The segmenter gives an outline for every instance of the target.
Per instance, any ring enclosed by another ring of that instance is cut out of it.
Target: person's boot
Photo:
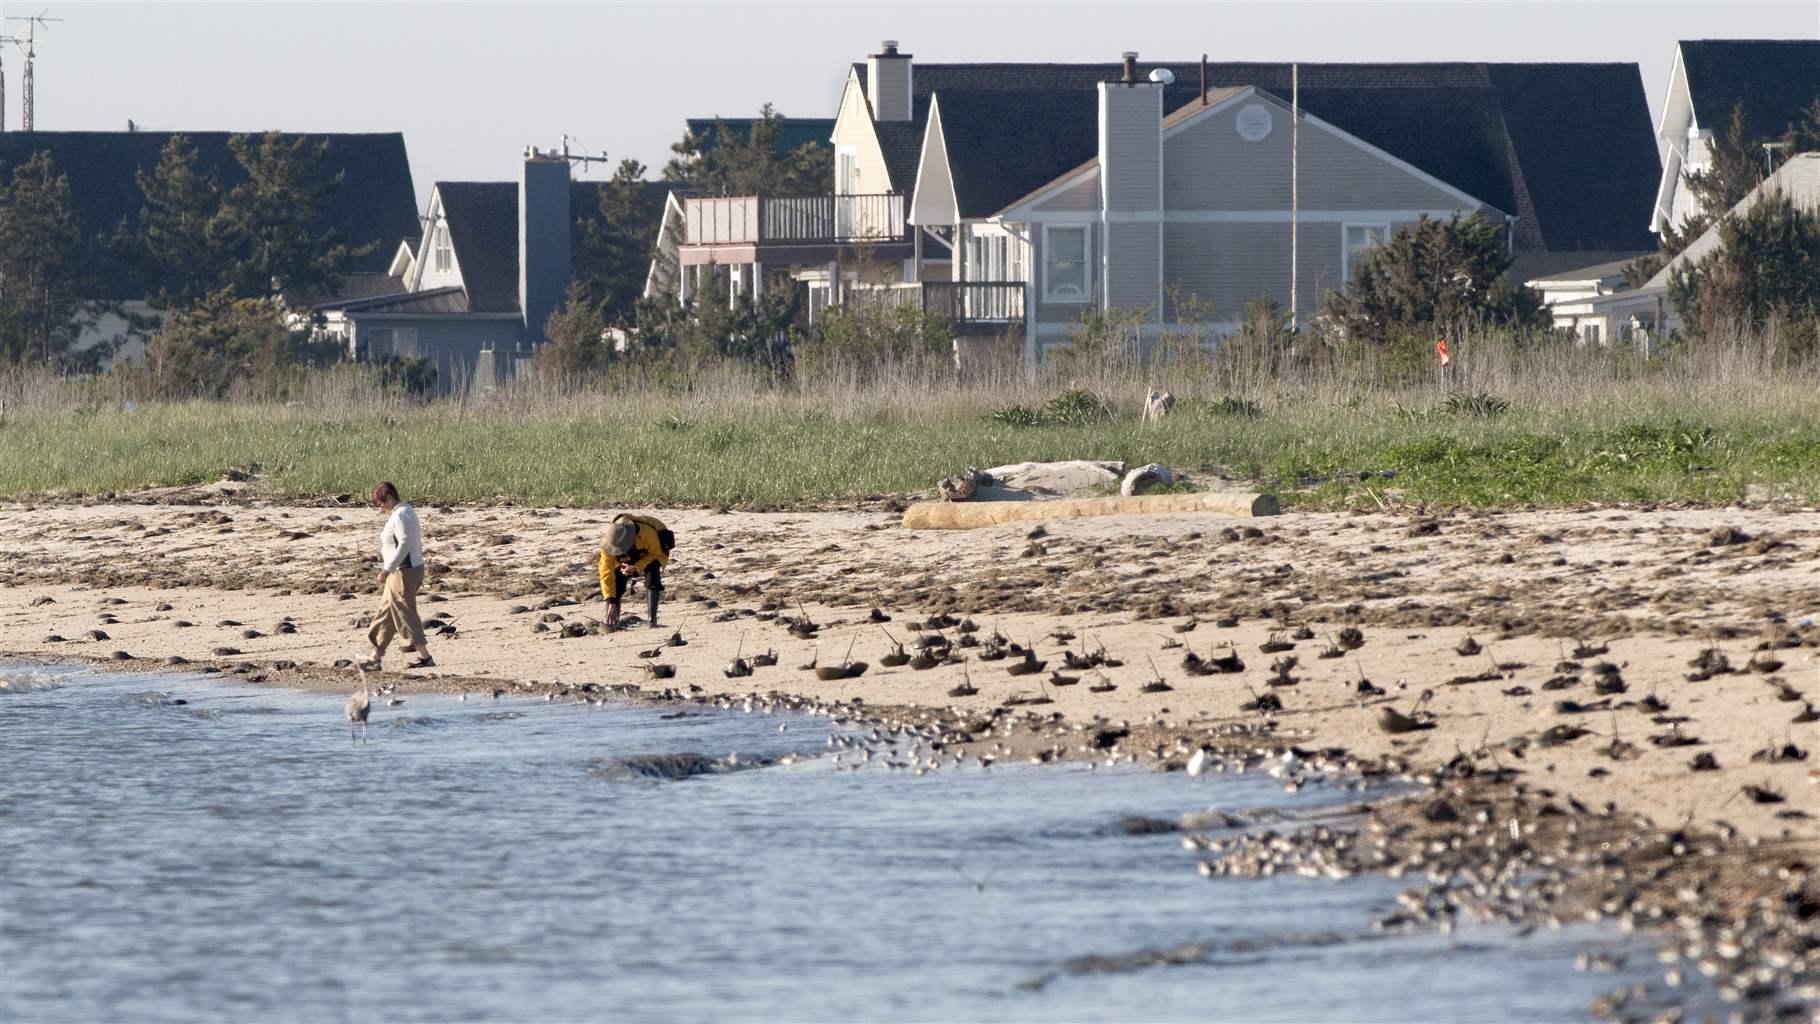
[[[653,629],[658,628],[658,609],[660,594],[656,589],[647,589],[647,612],[648,626]]]

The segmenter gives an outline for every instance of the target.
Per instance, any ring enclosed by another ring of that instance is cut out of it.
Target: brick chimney
[[[1152,310],[1152,317],[1162,317],[1162,150],[1163,83],[1148,81],[1138,70],[1136,52],[1124,53],[1120,80],[1098,84],[1099,150],[1102,222],[1100,226],[1102,301],[1106,307]]]
[[[874,118],[876,122],[899,122],[912,120],[912,85],[913,63],[911,54],[899,53],[897,40],[884,40],[881,45],[881,52],[869,56],[867,85]]]
[[[519,191],[519,261],[518,298],[523,319],[525,340],[533,343],[543,340],[547,319],[560,306],[571,278],[570,171],[568,160],[559,154],[540,152],[534,148],[528,151],[523,165]]]

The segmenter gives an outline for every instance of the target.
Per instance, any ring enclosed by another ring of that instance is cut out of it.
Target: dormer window
[[[446,223],[438,222],[433,234],[433,267],[438,272],[448,272],[452,270],[453,258]]]

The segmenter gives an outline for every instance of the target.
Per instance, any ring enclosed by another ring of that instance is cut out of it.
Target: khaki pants
[[[427,656],[427,646],[421,621],[416,606],[416,596],[424,580],[425,568],[418,567],[401,569],[388,574],[382,591],[380,605],[373,618],[368,635],[375,659],[382,657],[393,638],[401,633],[407,637],[420,655]]]

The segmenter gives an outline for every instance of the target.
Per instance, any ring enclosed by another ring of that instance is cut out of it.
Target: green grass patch
[[[984,400],[834,411],[811,400],[774,396],[715,403],[656,397],[566,400],[548,407],[437,404],[335,410],[300,405],[199,403],[95,404],[76,409],[10,416],[0,422],[0,494],[96,494],[211,482],[232,466],[260,465],[265,490],[276,498],[364,493],[377,478],[394,479],[408,495],[430,500],[499,500],[552,505],[725,505],[768,507],[921,492],[963,467],[1068,458],[1162,463],[1191,478],[1220,473],[1254,481],[1294,505],[1328,507],[1384,500],[1483,507],[1572,505],[1594,500],[1733,502],[1749,493],[1820,501],[1820,418],[1803,406],[1613,401],[1550,407],[1515,401],[1490,414],[1465,407],[1452,415],[1408,416],[1411,403],[1384,396],[1361,400],[1189,405],[1158,425],[1140,423],[1136,408],[1112,409],[1090,394],[1075,393],[1041,406],[996,406]]]

